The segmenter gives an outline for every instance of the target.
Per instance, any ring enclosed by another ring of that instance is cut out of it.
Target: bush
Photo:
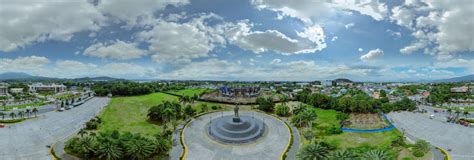
[[[340,127],[332,126],[331,127],[325,128],[325,132],[327,135],[340,134],[342,133],[342,131]]]
[[[403,157],[402,160],[413,160],[413,158],[409,157]]]
[[[424,151],[416,150],[413,152],[413,155],[416,157],[423,157],[425,153],[422,152]]]
[[[211,109],[213,110],[217,110],[219,108],[216,106],[212,106]]]
[[[284,117],[289,116],[290,112],[290,108],[286,105],[282,105],[284,104],[280,105],[277,105],[275,111],[278,116],[282,116]]]
[[[258,109],[266,112],[273,112],[274,108],[273,98],[271,97],[266,98],[262,97],[258,97],[256,100],[256,102],[258,105]]]

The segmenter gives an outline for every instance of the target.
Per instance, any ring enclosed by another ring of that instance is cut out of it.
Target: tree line
[[[148,94],[156,92],[171,90],[175,90],[184,89],[184,85],[182,84],[174,84],[155,82],[151,82],[141,83],[130,81],[110,81],[106,82],[99,82],[95,83],[92,87],[93,91],[99,96],[105,96],[109,94],[111,94],[114,96],[126,96],[141,95]]]

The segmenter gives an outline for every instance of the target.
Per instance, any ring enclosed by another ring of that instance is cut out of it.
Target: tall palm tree
[[[334,152],[329,156],[329,160],[350,160],[357,159],[357,155],[356,155],[352,152],[348,150],[338,150]]]
[[[167,151],[171,148],[171,144],[170,141],[165,138],[166,137],[160,136],[156,136],[155,140],[153,142],[156,147],[155,148],[155,153],[161,154],[162,153],[167,153]]]
[[[127,155],[131,157],[133,159],[145,159],[151,156],[155,150],[156,146],[153,143],[153,142],[147,139],[134,139],[125,143],[125,147]]]
[[[450,108],[448,108],[447,111],[449,114],[450,116],[452,112],[452,109]]]
[[[113,160],[122,159],[123,157],[123,152],[121,148],[116,144],[110,141],[106,141],[106,142],[100,144],[97,149],[96,152],[96,153],[100,159]]]
[[[15,119],[16,115],[14,112],[10,112],[9,116],[13,119]]]
[[[391,158],[391,157],[386,151],[382,150],[381,150],[375,149],[377,150],[372,150],[365,152],[367,153],[362,154],[362,158],[364,159],[373,160],[390,160]]]
[[[2,120],[4,120],[6,114],[4,112],[0,112],[0,116],[2,116]]]
[[[175,116],[175,111],[171,108],[165,108],[167,109],[163,110],[163,119],[164,117],[163,121],[167,122],[174,118]]]
[[[31,111],[28,107],[25,111],[26,116],[29,117],[31,113]]]
[[[37,117],[38,109],[36,107],[32,109],[32,111],[35,115],[35,117]]]
[[[24,111],[19,111],[18,114],[19,117],[20,115],[20,118],[24,118],[24,113],[25,115]]]
[[[320,160],[325,159],[327,158],[329,154],[329,150],[326,146],[321,143],[312,143],[305,146],[299,151],[297,155],[298,159],[305,160]]]

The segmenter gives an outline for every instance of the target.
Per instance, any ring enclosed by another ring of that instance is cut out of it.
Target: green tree
[[[316,120],[317,116],[316,111],[313,109],[306,108],[303,112],[301,112],[296,115],[292,117],[291,121],[295,126],[302,127],[310,127],[310,125],[312,122],[312,121]]]
[[[23,111],[19,111],[18,114],[19,117],[20,115],[20,118],[24,118],[24,116],[25,112]]]
[[[82,154],[84,157],[88,157],[94,153],[96,145],[96,140],[93,138],[89,136],[84,136],[86,137],[83,137],[78,140],[75,148],[76,148],[78,153]]]
[[[414,145],[414,150],[418,151],[422,151],[421,152],[426,154],[427,153],[430,151],[430,145],[427,141],[423,140],[421,140],[417,141]]]
[[[36,114],[35,115],[35,117],[37,117],[38,109],[36,107],[32,109],[32,113]]]
[[[5,115],[7,115],[3,112],[0,112],[0,116],[2,116],[2,120],[6,119],[5,118]]]
[[[281,105],[277,105],[275,109],[275,113],[280,116],[289,116],[290,112],[290,108],[285,104],[279,104]]]
[[[376,149],[374,150],[370,150],[364,153],[363,153],[361,157],[364,159],[373,160],[390,160],[391,158],[391,157],[387,151],[383,150],[380,150]]]
[[[84,137],[85,134],[87,134],[87,131],[83,128],[79,130],[78,133],[81,137]]]
[[[273,101],[273,98],[271,97],[266,98],[262,97],[258,97],[256,100],[256,102],[259,106],[258,105],[258,109],[266,112],[273,112],[274,108],[274,104],[275,105]]]
[[[10,115],[11,119],[15,119],[16,115],[14,112],[10,112],[9,117]]]
[[[184,109],[184,114],[188,116],[189,117],[191,117],[195,115],[196,114],[196,110],[194,108],[193,109],[191,105],[186,105],[186,107]]]
[[[300,151],[298,152],[297,157],[298,159],[303,160],[321,160],[326,159],[329,155],[330,150],[327,146],[322,143],[318,142],[314,142],[312,143],[311,143],[302,147]]]
[[[467,116],[471,114],[467,111],[464,111],[463,114],[467,120]]]
[[[201,112],[207,112],[209,109],[208,105],[206,103],[202,103],[204,104],[201,104]]]

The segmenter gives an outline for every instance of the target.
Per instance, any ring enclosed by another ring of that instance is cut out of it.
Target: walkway
[[[74,108],[68,111],[62,112],[49,112],[38,116],[38,118],[25,121],[25,122],[9,125],[5,128],[0,128],[0,137],[4,137],[0,141],[0,159],[5,160],[50,160],[51,157],[48,146],[73,134],[79,129],[83,127],[83,124],[99,113],[104,106],[109,102],[109,98],[94,98],[80,106]]]

